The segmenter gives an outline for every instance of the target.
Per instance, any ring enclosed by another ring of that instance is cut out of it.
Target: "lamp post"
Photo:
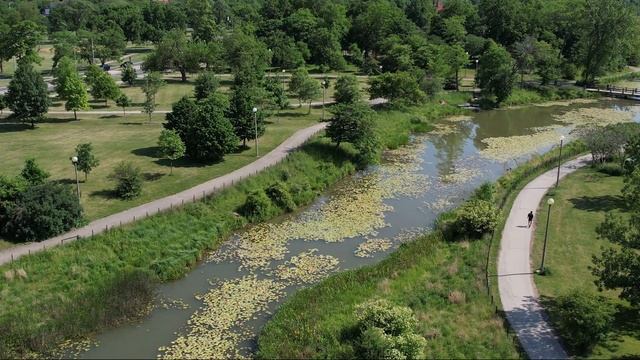
[[[76,186],[78,202],[80,202],[80,192],[78,176],[77,168],[78,162],[78,157],[76,156],[72,156],[74,157],[70,157],[70,159],[74,167],[76,180]]]
[[[254,115],[254,119],[255,137],[256,157],[260,156],[259,155],[258,144],[258,136],[257,117],[257,112],[258,110],[255,106],[252,110]]]
[[[477,87],[478,68],[479,60],[480,59],[475,59],[475,69],[474,84],[474,88]]]
[[[559,183],[560,169],[561,167],[563,143],[565,139],[565,136],[561,136],[560,139],[560,149],[558,159],[558,163],[557,174],[556,185],[555,187],[557,188]]]
[[[323,90],[322,108],[322,115],[321,120],[324,121],[324,117],[325,99],[326,89],[327,81],[325,80],[324,79],[321,83]]]
[[[554,200],[553,198],[549,198],[547,202],[548,207],[548,211],[546,224],[544,241],[542,258],[540,268],[538,272],[540,273],[538,274],[544,275],[545,271],[544,268],[544,264],[546,252],[548,235],[548,230],[550,218],[550,213],[552,205],[554,205]]]
[[[383,66],[381,65],[380,64],[379,69],[380,73],[384,72],[383,71]]]
[[[285,75],[286,71],[284,68],[282,71],[283,78],[282,81],[282,87],[284,93],[285,91]]]

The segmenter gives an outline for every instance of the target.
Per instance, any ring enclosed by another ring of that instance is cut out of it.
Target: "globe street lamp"
[[[255,106],[252,110],[254,115],[254,119],[255,137],[256,157],[260,156],[259,155],[258,146],[258,136],[257,117],[257,112],[258,110]]]
[[[480,59],[475,59],[475,69],[474,84],[474,88],[477,87],[478,68],[479,60]]]
[[[560,170],[561,166],[562,152],[563,147],[563,143],[565,139],[565,136],[561,136],[560,139],[560,148],[559,152],[558,161],[557,176],[556,183],[555,187],[557,188],[559,183]]]
[[[540,268],[538,272],[539,274],[544,275],[545,271],[544,268],[544,264],[546,252],[548,235],[548,230],[550,218],[550,213],[552,205],[554,205],[554,200],[553,198],[549,198],[547,202],[548,208],[547,220],[546,224],[544,241],[542,258]]]
[[[76,188],[77,192],[78,202],[80,202],[80,192],[78,176],[77,168],[78,162],[78,157],[76,156],[72,156],[74,157],[70,157],[70,159],[74,167],[76,180]]]
[[[283,78],[282,81],[282,87],[284,93],[285,91],[285,75],[286,71],[284,68],[282,71]]]

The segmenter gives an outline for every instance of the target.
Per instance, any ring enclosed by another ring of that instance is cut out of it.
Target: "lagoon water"
[[[277,238],[287,251],[271,256],[263,254],[267,258],[258,266],[238,254],[242,244],[242,233],[236,235],[221,247],[211,259],[201,263],[182,279],[161,285],[158,290],[158,303],[165,306],[156,306],[145,319],[137,323],[126,324],[97,335],[93,347],[79,355],[83,358],[152,358],[160,355],[183,354],[190,349],[170,348],[171,343],[181,335],[185,336],[204,329],[194,329],[189,319],[202,313],[203,302],[200,296],[218,288],[223,284],[251,275],[259,279],[272,280],[282,290],[277,297],[245,318],[236,318],[231,327],[225,329],[221,335],[232,347],[225,356],[249,355],[255,350],[257,335],[271,316],[288,297],[301,287],[312,286],[312,282],[294,284],[285,281],[274,271],[279,265],[290,266],[291,257],[316,249],[313,255],[333,256],[339,263],[333,272],[351,269],[379,262],[404,241],[429,229],[438,214],[457,205],[482,183],[495,180],[508,170],[535,153],[542,153],[557,145],[554,141],[541,142],[536,149],[507,160],[488,157],[483,152],[487,145],[483,140],[487,138],[522,136],[538,133],[542,127],[550,129],[558,133],[551,138],[556,139],[562,134],[569,135],[572,125],[558,121],[557,117],[570,111],[587,108],[610,109],[633,112],[634,121],[640,121],[640,110],[632,102],[601,100],[596,102],[569,105],[537,106],[482,112],[472,115],[466,120],[444,121],[435,133],[415,138],[414,144],[397,152],[392,152],[382,164],[359,173],[341,182],[305,210],[279,219],[273,223],[274,229],[280,229],[291,234],[304,233],[304,226],[312,226],[316,229],[328,229],[315,237],[331,239]],[[357,257],[355,252],[359,245],[368,239],[389,239],[393,245],[390,249],[374,253],[372,257]],[[336,210],[347,224],[340,223],[341,219],[327,219],[327,212]],[[360,210],[357,206],[349,206],[350,200],[357,199],[366,203]],[[353,221],[354,212],[366,213],[361,221]],[[352,232],[358,235],[339,239],[334,237]],[[164,347],[170,347],[168,351],[160,351]],[[194,346],[205,346],[196,342]]]

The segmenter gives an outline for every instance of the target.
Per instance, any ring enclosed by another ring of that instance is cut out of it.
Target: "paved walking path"
[[[534,359],[563,359],[568,357],[547,320],[546,314],[538,301],[538,294],[534,284],[532,271],[530,251],[532,246],[534,227],[527,228],[527,214],[531,211],[535,211],[548,190],[556,185],[557,168],[538,177],[529,183],[519,194],[515,200],[502,234],[501,245],[498,262],[498,277],[500,297],[504,311],[511,326],[516,333],[529,358]],[[563,177],[588,164],[590,156],[584,156],[561,165],[560,177]],[[553,242],[561,239],[550,239],[550,246],[553,247]]]
[[[179,193],[162,198],[94,221],[83,227],[41,242],[26,244],[0,251],[0,265],[22,256],[73,241],[78,237],[88,237],[118,226],[138,220],[200,199],[232,185],[240,180],[244,179],[280,162],[291,152],[302,145],[314,135],[324,129],[328,123],[320,123],[298,131],[273,150],[255,161],[243,167],[225,175],[216,178]]]

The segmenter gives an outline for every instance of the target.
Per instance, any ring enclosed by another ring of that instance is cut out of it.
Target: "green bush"
[[[620,176],[624,175],[625,171],[625,169],[618,163],[612,162],[608,162],[606,163],[598,164],[596,167],[597,171],[611,176]]]
[[[115,193],[122,199],[131,199],[140,195],[142,191],[142,185],[143,181],[140,168],[127,161],[122,161],[117,165],[109,176],[110,179],[116,181]]]
[[[82,222],[82,211],[76,195],[70,187],[49,182],[41,185],[32,186],[17,194],[14,202],[5,202],[0,215],[3,225],[0,231],[5,237],[19,241],[39,241],[68,231]]]
[[[270,198],[266,194],[263,190],[257,190],[248,194],[246,201],[239,209],[239,213],[250,221],[253,222],[257,222],[265,220],[277,213]]]
[[[475,238],[479,237],[484,234],[493,231],[497,225],[499,213],[495,206],[490,201],[474,199],[463,204],[456,212],[457,218],[455,224],[458,234]]]
[[[566,343],[576,354],[585,354],[594,347],[596,343],[604,338],[612,325],[613,315],[615,310],[612,305],[606,298],[577,290],[558,297],[555,309],[557,317],[557,326],[559,331]]]
[[[265,191],[266,195],[270,198],[273,203],[281,209],[287,212],[291,212],[296,209],[296,205],[292,197],[290,192],[284,184],[280,182],[276,182],[276,183],[268,187]]]
[[[426,345],[426,339],[413,333],[417,323],[411,309],[407,307],[395,306],[384,299],[369,301],[358,306],[355,313],[358,323],[357,328],[359,335],[357,345],[359,357],[373,359],[414,359],[422,357],[423,351]]]
[[[472,198],[480,200],[488,201],[489,202],[493,202],[496,190],[495,191],[495,186],[493,183],[489,182],[485,182],[479,187],[474,191]]]

